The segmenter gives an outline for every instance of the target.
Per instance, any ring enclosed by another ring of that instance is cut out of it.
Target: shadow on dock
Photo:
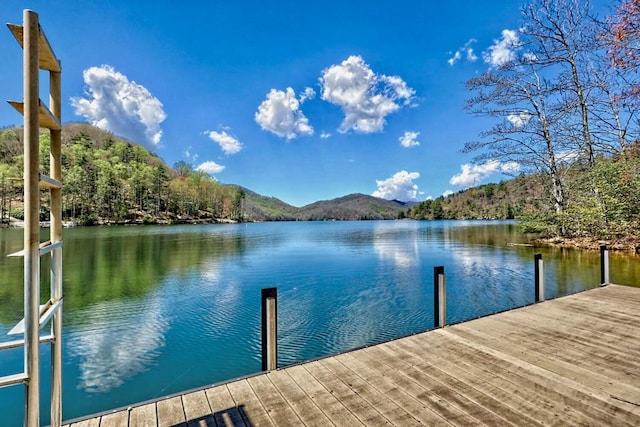
[[[222,426],[231,427],[254,427],[254,426],[245,410],[244,405],[240,405],[217,411],[215,413],[188,420],[186,423],[173,424],[171,427],[181,427],[185,426],[192,427],[218,427]]]

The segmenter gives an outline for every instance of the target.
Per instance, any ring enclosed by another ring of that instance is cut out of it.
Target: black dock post
[[[610,283],[609,278],[609,251],[607,245],[601,245],[600,248],[601,260],[600,258],[601,268],[601,286],[605,286]]]
[[[262,329],[261,333],[262,337],[262,371],[271,371],[277,369],[277,288],[263,288],[261,291],[261,309]]]
[[[542,257],[542,254],[538,253],[534,255],[535,266],[534,270],[535,290],[535,302],[537,303],[545,300],[545,292],[544,269],[544,265]]]
[[[446,326],[446,281],[444,269],[444,266],[436,266],[434,269],[434,328],[440,328]]]

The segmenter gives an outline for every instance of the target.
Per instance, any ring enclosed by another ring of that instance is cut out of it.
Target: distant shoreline
[[[536,238],[523,245],[569,249],[587,250],[592,251],[599,250],[602,245],[607,245],[610,250],[640,255],[640,237],[635,239],[613,240],[604,241],[589,237],[572,238],[562,237],[553,237],[549,238]],[[239,221],[221,218],[181,218],[172,220],[161,220],[153,222],[147,222],[140,220],[133,220],[121,222],[102,222],[94,224],[79,224],[72,221],[64,221],[64,228],[76,227],[115,226],[158,225],[192,225],[215,224],[257,223],[268,222],[289,222],[287,221],[276,221],[272,220],[262,221]],[[24,227],[23,221],[18,220],[14,220],[13,224],[0,223],[0,228],[20,228]],[[342,221],[372,221],[367,219],[351,220],[334,219],[332,220],[321,220],[325,222]],[[416,221],[411,219],[381,219],[381,221]],[[49,227],[49,221],[42,221],[40,227]],[[316,220],[290,220],[289,221],[313,222]],[[458,219],[448,219],[446,221],[465,221]],[[504,221],[499,219],[487,221]],[[428,220],[431,221],[443,221],[445,220]],[[479,221],[487,219],[474,219]]]

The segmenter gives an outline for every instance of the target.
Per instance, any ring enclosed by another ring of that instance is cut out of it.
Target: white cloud
[[[207,136],[220,146],[224,153],[228,155],[235,154],[242,150],[242,144],[235,138],[224,131],[220,132],[212,131],[207,131]]]
[[[463,46],[453,53],[453,56],[447,60],[448,64],[452,66],[461,59],[463,53],[468,61],[473,62],[477,60],[478,58],[473,49],[472,44],[477,42],[477,40],[472,38],[466,42]]]
[[[417,201],[418,189],[418,185],[413,183],[413,179],[418,179],[421,175],[417,172],[408,172],[403,170],[403,171],[398,172],[391,177],[385,180],[376,180],[378,188],[372,195],[373,196],[389,200],[412,201]]]
[[[307,100],[314,99],[316,95],[316,93],[314,89],[310,87],[306,87],[302,93],[300,95],[299,100],[300,104],[304,103]]]
[[[454,194],[454,192],[450,190],[447,190],[441,195],[445,198],[449,197],[449,196]]]
[[[491,175],[498,173],[512,173],[516,172],[520,169],[520,165],[516,162],[511,161],[503,163],[497,160],[490,160],[480,165],[473,165],[465,164],[461,166],[462,172],[459,174],[452,177],[449,182],[452,185],[463,187],[470,187],[479,184],[481,180]]]
[[[199,165],[195,170],[200,171],[209,174],[217,174],[221,172],[225,169],[225,166],[221,165],[220,165],[212,161],[208,161]]]
[[[528,112],[524,111],[516,114],[511,114],[507,116],[507,120],[516,128],[518,129],[527,124],[528,124],[532,117],[532,114]]]
[[[500,171],[503,173],[514,173],[519,171],[520,169],[520,164],[514,161],[504,162],[500,167]]]
[[[400,77],[375,74],[361,56],[351,56],[338,65],[334,65],[324,70],[319,80],[322,88],[321,99],[341,107],[345,117],[338,131],[344,133],[350,130],[361,133],[381,132],[386,122],[385,117],[406,105],[410,105],[415,91],[406,84]]]
[[[420,144],[418,140],[417,142],[417,138],[421,132],[406,131],[405,132],[399,139],[400,142],[402,146],[408,148],[421,145]]]
[[[453,66],[457,61],[461,59],[461,54],[459,50],[455,52],[452,57],[447,60],[448,64],[451,66]]]
[[[267,99],[261,103],[255,115],[255,120],[262,128],[288,140],[293,139],[301,135],[309,135],[313,134],[313,128],[309,125],[308,120],[299,108],[300,103],[296,98],[294,90],[290,87],[283,91],[272,89],[267,95]]]
[[[86,118],[95,126],[126,138],[134,142],[146,144],[151,147],[156,147],[161,143],[162,133],[160,125],[166,118],[162,103],[156,98],[144,87],[131,80],[107,64],[100,67],[92,67],[83,71],[83,78],[86,85],[85,97],[71,97],[71,103],[75,110],[75,114]]]
[[[331,133],[324,131],[320,133],[320,138],[325,139],[327,139],[331,137],[332,136]]]
[[[489,47],[483,54],[483,58],[484,62],[489,64],[494,67],[498,67],[503,66],[515,60],[516,58],[516,51],[521,45],[517,31],[505,29],[501,34],[501,38],[494,40],[494,44]]]
[[[580,157],[581,153],[579,150],[563,150],[556,153],[556,157],[559,162],[561,162],[570,163],[575,161]]]

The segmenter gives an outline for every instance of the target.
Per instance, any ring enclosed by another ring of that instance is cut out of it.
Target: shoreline
[[[639,237],[609,240],[602,240],[591,237],[580,237],[574,238],[558,237],[535,238],[524,244],[528,245],[544,247],[553,247],[563,249],[573,249],[593,251],[600,250],[601,245],[606,245],[611,250],[617,252],[623,252],[638,255],[640,254],[640,235]],[[238,221],[225,218],[206,218],[184,217],[182,218],[162,219],[155,221],[133,220],[129,220],[121,222],[109,221],[99,221],[95,224],[78,224],[71,221],[65,221],[64,228],[71,227],[118,226],[153,225],[210,224],[236,224]],[[21,228],[20,220],[14,219],[13,224],[0,224],[0,228]],[[48,221],[41,222],[41,226],[48,226]],[[279,221],[263,221],[266,222],[281,222]],[[242,221],[250,223],[256,221]]]
[[[555,247],[565,249],[574,249],[595,251],[600,250],[601,246],[606,245],[609,250],[639,255],[640,253],[640,238],[630,238],[611,240],[600,240],[590,237],[571,238],[559,237],[552,237],[550,238],[538,238],[531,241],[536,245],[550,247]]]

